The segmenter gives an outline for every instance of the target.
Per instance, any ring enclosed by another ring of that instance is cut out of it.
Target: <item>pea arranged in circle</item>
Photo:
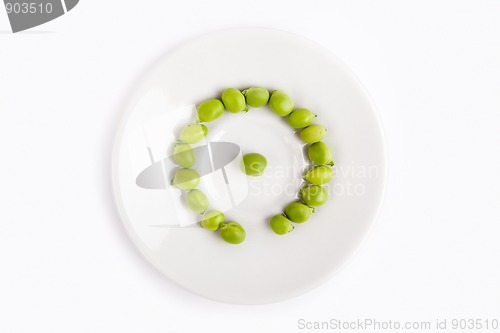
[[[315,143],[321,141],[326,135],[326,129],[323,127],[319,125],[312,125],[303,129],[300,133],[300,137],[304,142],[309,143]]]
[[[280,214],[281,215],[276,215],[272,217],[270,221],[270,225],[272,229],[276,234],[280,235],[284,235],[294,230],[294,226],[292,225],[290,220],[284,216]]]
[[[213,231],[219,229],[219,228],[224,221],[225,220],[225,216],[224,215],[221,211],[217,210],[210,210],[212,211],[207,211],[204,215],[202,221],[200,222],[200,226],[209,230]]]
[[[332,166],[335,164],[332,160],[332,154],[329,148],[325,143],[320,141],[321,142],[312,143],[308,149],[308,156],[311,161],[312,162],[317,165],[327,165]]]
[[[314,212],[314,208],[310,207],[303,203],[299,202],[291,202],[285,209],[285,214],[288,218],[290,220],[296,223],[303,223],[307,221]]]
[[[200,104],[197,109],[198,119],[202,122],[210,122],[215,120],[223,114],[224,110],[224,105],[220,100],[216,99],[210,99]]]
[[[300,193],[304,201],[307,205],[312,207],[321,206],[325,204],[327,202],[328,198],[328,192],[322,186],[316,185],[311,185],[300,190]]]
[[[201,214],[203,213],[207,210],[209,203],[208,198],[201,190],[195,189],[191,189],[187,194],[187,206],[193,211]]]
[[[304,177],[302,178],[312,184],[318,185],[322,185],[325,184],[330,181],[333,177],[333,173],[332,169],[327,166],[323,165],[319,166],[317,166],[308,171]]]
[[[245,100],[245,96],[236,88],[228,88],[223,92],[222,97],[222,101],[227,111],[235,113],[242,111],[247,110],[247,105]]]
[[[201,124],[192,124],[183,128],[179,137],[179,140],[186,143],[190,144],[194,144],[197,143],[203,139],[208,133],[208,129],[205,125]]]
[[[189,168],[194,165],[196,160],[194,152],[192,148],[189,144],[183,143],[179,143],[174,146],[174,159],[180,166],[185,168]]]
[[[307,109],[301,108],[303,109],[297,109],[291,112],[288,117],[288,124],[294,128],[303,128],[309,126],[312,122],[317,116],[309,110]]]
[[[286,93],[276,90],[272,92],[269,102],[270,107],[274,112],[280,116],[287,116],[291,113],[294,108],[294,101]]]
[[[239,244],[243,242],[245,240],[246,236],[246,232],[242,226],[239,223],[235,222],[231,222],[223,224],[220,227],[220,234],[223,240],[231,244]]]
[[[197,187],[200,181],[200,176],[196,170],[192,169],[183,168],[176,171],[174,177],[172,181],[172,185],[184,190],[189,190],[193,189]]]
[[[254,107],[261,107],[265,106],[268,102],[270,97],[269,91],[267,89],[259,87],[252,87],[242,91],[242,94],[245,96],[246,102],[249,106]]]
[[[196,170],[190,168],[196,165],[196,158],[192,145],[199,144],[208,134],[208,127],[202,123],[210,122],[219,118],[226,111],[233,113],[239,113],[254,108],[268,106],[277,115],[283,117],[287,116],[287,122],[293,130],[298,130],[301,140],[307,144],[307,154],[312,166],[304,175],[302,179],[310,184],[300,189],[298,194],[301,201],[291,202],[284,209],[283,213],[273,216],[268,223],[276,235],[284,235],[296,229],[293,223],[301,224],[309,220],[315,211],[315,207],[323,206],[329,199],[328,191],[323,185],[331,181],[334,176],[331,168],[334,164],[331,151],[327,144],[322,141],[326,136],[327,128],[317,124],[312,124],[317,115],[306,108],[295,108],[295,101],[283,91],[275,90],[270,94],[268,89],[256,86],[242,90],[231,88],[224,90],[220,99],[215,98],[204,101],[198,105],[196,123],[185,126],[181,131],[174,149],[173,159],[181,168],[176,171],[172,180],[172,185],[186,191],[186,204],[189,209],[203,215],[199,223],[200,227],[213,231],[218,230],[221,238],[226,242],[232,244],[241,244],[246,238],[246,232],[242,225],[236,222],[225,222],[226,217],[222,211],[215,209],[208,210],[210,203],[207,195],[197,188],[202,179]],[[264,173],[267,166],[267,159],[261,154],[254,152],[244,154],[240,162],[240,169],[246,174],[253,177],[260,176]]]

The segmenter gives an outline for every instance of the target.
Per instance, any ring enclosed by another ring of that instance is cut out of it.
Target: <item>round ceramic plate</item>
[[[238,29],[217,32],[189,42],[166,55],[142,81],[129,101],[118,130],[114,151],[112,173],[117,206],[125,227],[135,245],[148,261],[175,283],[197,294],[219,301],[242,304],[259,304],[284,300],[310,290],[328,279],[349,259],[368,233],[380,207],[386,176],[386,153],[382,129],[374,107],[367,94],[350,70],[328,51],[313,42],[289,33],[265,29]],[[269,218],[282,212],[287,203],[298,200],[297,192],[304,183],[300,180],[308,165],[305,146],[288,123],[265,106],[234,114],[227,112],[214,122],[207,123],[209,132],[205,140],[197,145],[197,166],[203,169],[200,187],[210,198],[210,208],[223,210],[227,221],[238,221],[247,231],[247,240],[238,246],[225,243],[217,233],[200,228],[196,223],[200,217],[184,208],[182,191],[170,187],[170,178],[175,167],[171,157],[173,144],[181,128],[195,121],[195,105],[207,99],[219,97],[226,87],[244,88],[258,86],[285,91],[295,100],[295,107],[307,107],[319,116],[314,120],[328,129],[325,141],[332,149],[335,177],[326,187],[331,199],[323,206],[319,207],[308,222],[296,225],[294,232],[279,237],[269,228]],[[268,167],[262,177],[248,177],[237,167],[241,155],[256,151],[267,157]]]

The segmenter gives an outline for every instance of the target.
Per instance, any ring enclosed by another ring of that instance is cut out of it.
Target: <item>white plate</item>
[[[380,123],[374,107],[367,94],[355,77],[336,57],[318,45],[301,37],[280,31],[264,29],[237,29],[213,33],[185,44],[165,56],[137,88],[129,102],[118,131],[114,151],[112,172],[117,205],[126,230],[141,253],[168,278],[192,292],[219,301],[243,304],[258,304],[279,301],[298,295],[315,287],[329,278],[349,259],[368,233],[380,207],[386,176],[386,150]],[[194,121],[193,105],[206,99],[218,97],[225,87],[245,88],[254,85],[285,91],[294,99],[297,107],[306,107],[319,115],[316,122],[329,129],[326,140],[334,154],[336,177],[327,187],[331,194],[330,202],[318,208],[310,220],[284,236],[274,235],[268,224],[269,217],[281,212],[286,204],[295,199],[303,169],[307,166],[303,145],[285,121],[266,107],[236,114],[226,113],[215,122],[207,123],[209,130],[207,140],[211,142],[223,141],[237,144],[232,161],[228,161],[226,173],[232,180],[232,188],[225,187],[221,170],[202,178],[200,188],[209,194],[212,208],[224,209],[227,219],[240,222],[247,230],[247,240],[241,245],[231,245],[224,242],[213,232],[188,224],[196,218],[179,205],[179,192],[164,184],[169,180],[156,179],[156,184],[137,185],[137,177],[142,171],[151,167],[169,179],[172,165],[168,158],[173,141],[182,126]],[[248,178],[237,169],[238,156],[250,152],[259,152],[268,158],[268,167],[263,177]],[[150,189],[159,183],[165,189]],[[232,202],[228,199],[231,192],[234,197]]]

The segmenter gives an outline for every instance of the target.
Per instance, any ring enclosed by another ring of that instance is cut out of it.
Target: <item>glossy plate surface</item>
[[[118,130],[114,151],[112,173],[117,206],[125,227],[138,250],[165,276],[194,293],[219,301],[242,304],[259,304],[283,300],[310,290],[331,277],[352,255],[364,239],[374,221],[381,203],[386,177],[386,154],[384,138],[376,111],[367,94],[355,77],[334,55],[311,41],[285,32],[265,29],[237,29],[218,32],[190,41],[166,55],[142,81],[129,101]],[[297,191],[303,184],[300,178],[308,166],[303,144],[284,118],[279,117],[266,107],[235,114],[227,113],[214,122],[207,123],[209,130],[206,142],[200,143],[198,163],[210,166],[210,154],[223,154],[218,160],[222,164],[203,171],[200,187],[210,197],[211,207],[225,211],[226,221],[239,221],[247,231],[247,239],[242,245],[231,245],[222,241],[216,232],[205,230],[194,224],[196,216],[183,209],[181,193],[169,185],[174,165],[169,157],[172,153],[172,143],[179,134],[180,128],[194,121],[194,105],[206,99],[218,97],[227,86],[243,89],[254,85],[286,91],[295,101],[296,107],[306,107],[318,115],[315,122],[326,127],[328,131],[325,141],[332,148],[335,164],[335,178],[327,187],[331,197],[326,205],[318,208],[310,220],[283,237],[274,234],[267,223],[270,217],[283,211],[287,203],[297,199]],[[268,166],[263,177],[249,178],[239,170],[240,155],[255,151],[267,157]],[[216,142],[233,143],[215,148]],[[214,144],[209,152],[207,142]]]

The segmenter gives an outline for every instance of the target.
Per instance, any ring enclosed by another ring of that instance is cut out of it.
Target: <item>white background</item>
[[[10,34],[6,13],[0,9],[0,111],[0,332],[298,332],[297,319],[325,321],[335,318],[346,320],[369,317],[379,320],[434,322],[438,318],[500,318],[500,1],[239,1],[152,1],[84,0],[64,17],[24,33]],[[263,306],[238,306],[218,303],[193,295],[168,281],[143,260],[128,239],[117,216],[112,197],[110,171],[112,140],[124,103],[137,82],[160,57],[186,40],[224,28],[253,26],[271,27],[290,31],[317,41],[343,59],[363,82],[378,108],[386,131],[390,160],[389,181],[383,210],[368,240],[344,269],[321,287],[289,301]]]

